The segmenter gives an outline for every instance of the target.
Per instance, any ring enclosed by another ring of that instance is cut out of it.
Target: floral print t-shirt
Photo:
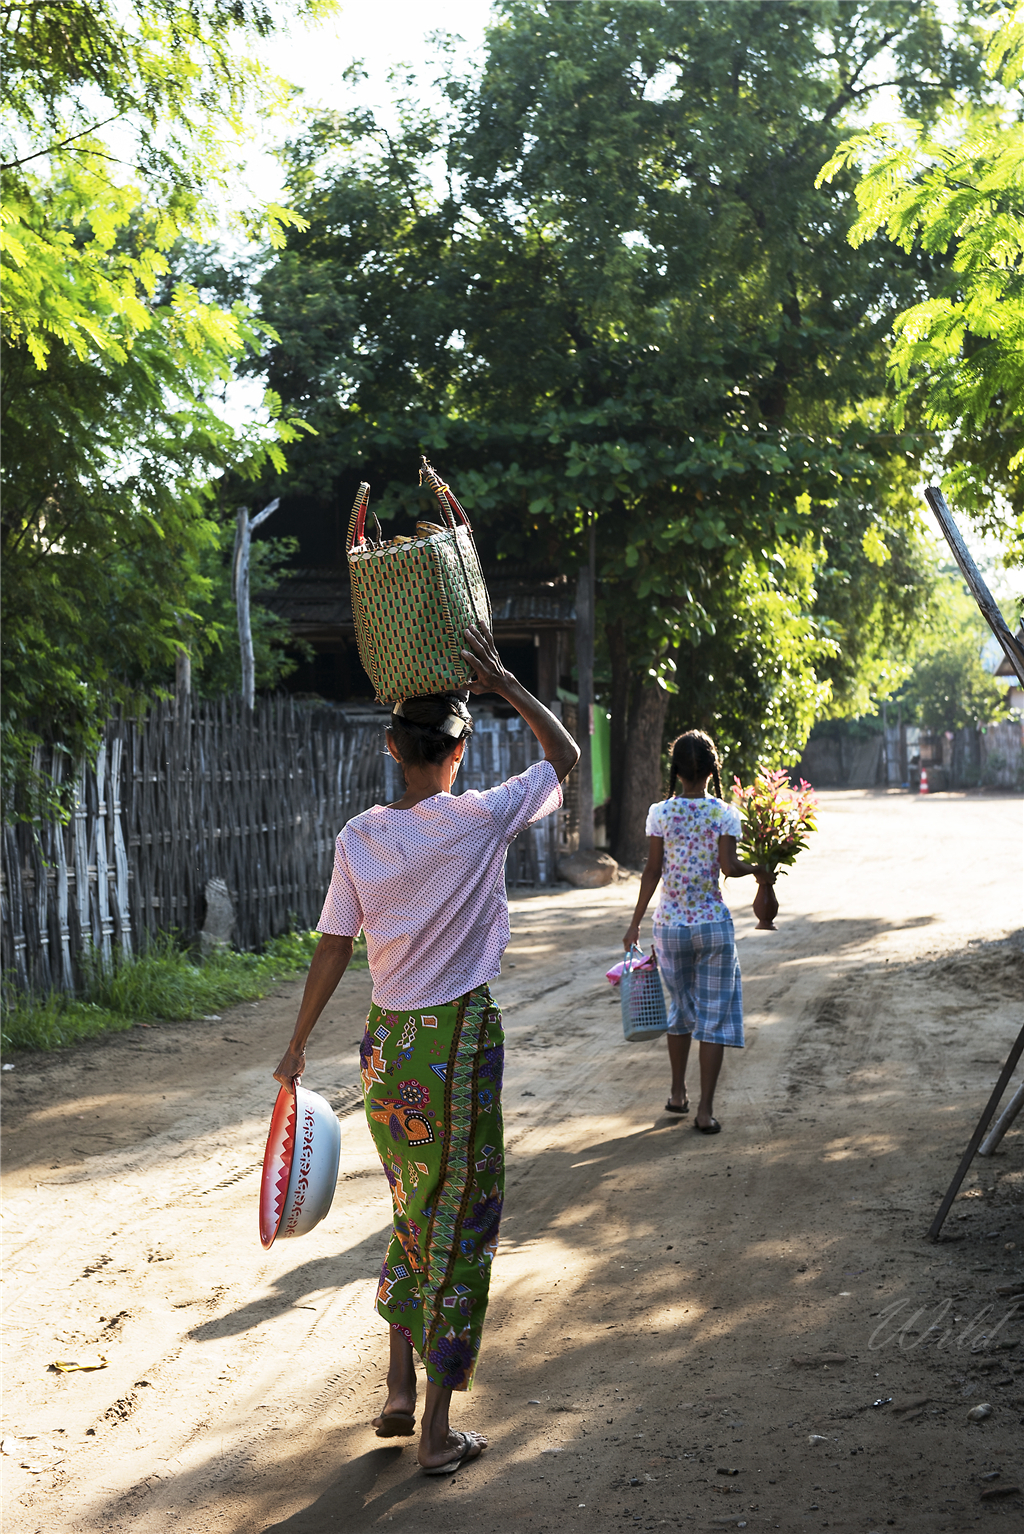
[[[664,838],[664,857],[660,897],[653,919],[655,927],[685,925],[732,919],[722,897],[719,883],[718,838],[723,835],[742,836],[742,822],[739,810],[714,797],[693,799],[677,796],[651,805],[646,822],[646,835]]]

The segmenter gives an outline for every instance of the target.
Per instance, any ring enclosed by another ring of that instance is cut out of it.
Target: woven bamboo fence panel
[[[401,792],[397,770],[384,751],[384,713],[347,715],[339,708],[310,708],[282,698],[260,701],[250,714],[237,698],[199,705],[159,703],[143,718],[112,720],[94,763],[79,766],[73,780],[73,811],[66,823],[13,821],[4,824],[0,904],[0,952],[6,981],[40,990],[74,991],[81,982],[83,957],[90,951],[101,963],[144,950],[148,939],[171,932],[190,945],[196,941],[205,917],[205,888],[209,879],[223,878],[236,911],[235,945],[249,951],[294,926],[314,927],[331,877],[335,836],[350,817]],[[520,720],[480,718],[456,790],[488,788],[540,758],[539,745]],[[523,832],[510,849],[506,877],[511,887],[556,882],[556,816]],[[36,766],[60,782],[65,759],[38,757]]]

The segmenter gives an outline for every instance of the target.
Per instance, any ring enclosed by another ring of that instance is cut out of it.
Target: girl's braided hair
[[[702,730],[691,730],[679,735],[671,745],[671,777],[668,797],[673,797],[678,779],[692,783],[705,782],[709,776],[713,779],[716,797],[723,798],[720,773],[721,763],[716,746],[710,736]]]
[[[464,695],[453,693],[409,698],[396,705],[387,728],[404,766],[415,767],[441,763],[453,753],[461,740],[467,738],[473,732],[473,721]]]

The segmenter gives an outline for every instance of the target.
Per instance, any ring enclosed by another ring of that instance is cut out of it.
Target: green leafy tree
[[[713,623],[688,650],[686,667],[676,666],[676,691],[669,698],[666,723],[670,736],[698,726],[709,731],[717,741],[727,775],[749,780],[755,773],[796,760],[815,720],[826,710],[833,689],[823,673],[840,648],[815,615],[816,579],[825,557],[807,538],[803,545],[790,544],[764,568],[746,560],[734,577],[718,589],[725,604],[713,613]]]
[[[930,731],[951,731],[997,721],[1007,715],[1006,692],[982,664],[981,654],[990,633],[972,598],[966,592],[958,575],[946,575],[938,584],[928,623],[919,637],[913,667],[901,699],[913,719]]]
[[[215,215],[209,199],[226,185],[230,144],[245,131],[244,110],[259,103],[267,110],[284,102],[290,88],[244,51],[247,36],[265,36],[280,24],[283,8],[248,0],[141,0],[127,8],[102,0],[84,5],[75,0],[14,1],[0,6],[0,149],[4,207],[2,233],[5,273],[4,342],[25,345],[40,367],[56,341],[72,346],[80,358],[95,351],[120,361],[133,336],[150,324],[145,300],[158,276],[167,272],[166,251],[183,234],[202,235]],[[274,240],[291,217],[287,210],[271,204],[260,217]],[[334,0],[303,0],[290,14],[318,16],[334,10]],[[146,212],[131,246],[118,241],[118,234],[143,206]],[[48,186],[61,191],[56,203],[44,195]],[[50,216],[39,217],[39,200]]]
[[[1024,21],[1017,6],[991,5],[988,13],[1004,19],[986,50],[989,72],[1003,87],[999,100],[982,105],[957,100],[930,125],[912,118],[864,130],[841,145],[820,175],[826,181],[850,165],[867,165],[855,191],[860,211],[847,236],[858,247],[882,230],[902,251],[919,251],[936,260],[941,278],[934,291],[896,315],[889,366],[897,391],[895,417],[898,424],[913,409],[920,408],[928,425],[949,442],[943,453],[948,493],[971,513],[983,528],[1000,536],[1012,561],[1024,562],[1024,288],[1024,125],[1021,121],[1021,81],[1024,68]],[[1010,506],[1013,520],[1006,519],[996,496]]]
[[[223,393],[241,356],[264,347],[268,335],[242,303],[211,303],[180,270],[181,240],[201,235],[210,214],[208,197],[226,178],[225,143],[247,101],[278,99],[280,89],[237,45],[275,25],[274,13],[260,5],[150,1],[126,10],[104,3],[87,6],[59,2],[3,7],[2,175],[4,500],[2,530],[5,579],[3,766],[7,803],[32,814],[45,784],[32,770],[36,746],[52,745],[75,757],[92,750],[111,707],[136,702],[142,689],[159,684],[183,645],[199,659],[218,641],[220,625],[207,606],[212,584],[203,567],[218,538],[215,487],[228,472],[242,480],[285,468],[283,448],[300,430],[268,392],[262,417],[239,429],[223,409]],[[272,207],[264,220],[274,238],[292,215]],[[116,143],[100,136],[115,123]]]
[[[816,170],[841,138],[845,113],[863,106],[884,63],[907,103],[930,116],[956,85],[970,88],[978,72],[972,38],[959,24],[944,30],[932,4],[687,5],[510,0],[500,7],[480,81],[450,81],[451,123],[407,111],[389,134],[371,116],[327,116],[287,151],[290,201],[307,221],[261,282],[262,314],[282,337],[268,355],[270,385],[317,426],[319,437],[295,455],[295,488],[326,503],[362,475],[386,483],[385,510],[411,505],[410,468],[421,449],[459,470],[459,490],[498,557],[551,559],[570,569],[583,556],[585,526],[596,516],[601,614],[612,719],[616,852],[635,860],[646,807],[659,789],[661,743],[669,699],[697,669],[719,629],[757,593],[767,615],[774,573],[810,541],[845,561],[818,574],[813,612],[789,592],[815,680],[797,665],[763,669],[757,705],[790,711],[785,730],[766,722],[757,751],[766,763],[798,749],[809,718],[806,698],[853,697],[863,655],[879,675],[885,645],[923,596],[895,554],[873,564],[864,549],[913,554],[913,516],[896,470],[917,448],[881,422],[888,322],[901,303],[927,290],[928,267],[881,241],[853,251],[844,238],[855,216],[850,179],[816,189]],[[762,635],[751,621],[732,664],[723,656],[722,698],[756,661]],[[448,189],[438,194],[429,172],[445,159]],[[748,748],[750,710],[730,730]],[[873,598],[847,588],[867,569]],[[866,644],[857,618],[867,609],[876,619]],[[881,617],[890,583],[899,594]],[[846,659],[838,665],[830,622]]]

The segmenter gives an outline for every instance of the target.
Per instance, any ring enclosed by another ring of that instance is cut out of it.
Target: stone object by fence
[[[219,948],[229,947],[236,923],[235,911],[226,882],[218,877],[207,881],[205,888],[205,917],[200,937],[200,945],[203,956],[208,957]]]
[[[335,836],[351,816],[400,793],[397,774],[384,749],[385,709],[299,705],[289,698],[262,699],[250,714],[235,699],[203,704],[160,702],[143,718],[111,721],[94,763],[80,765],[74,777],[73,811],[66,823],[10,820],[3,825],[3,859],[0,880],[0,950],[6,982],[42,990],[75,991],[82,978],[81,960],[90,949],[103,964],[144,950],[148,939],[171,932],[189,944],[201,945],[211,881],[222,881],[233,909],[235,946],[249,951],[294,926],[314,927],[331,877]],[[489,787],[540,759],[540,747],[521,720],[481,716],[469,744],[455,791]],[[510,848],[505,877],[511,886],[557,882],[558,816],[523,831]],[[60,782],[64,759],[39,756],[36,764]]]

